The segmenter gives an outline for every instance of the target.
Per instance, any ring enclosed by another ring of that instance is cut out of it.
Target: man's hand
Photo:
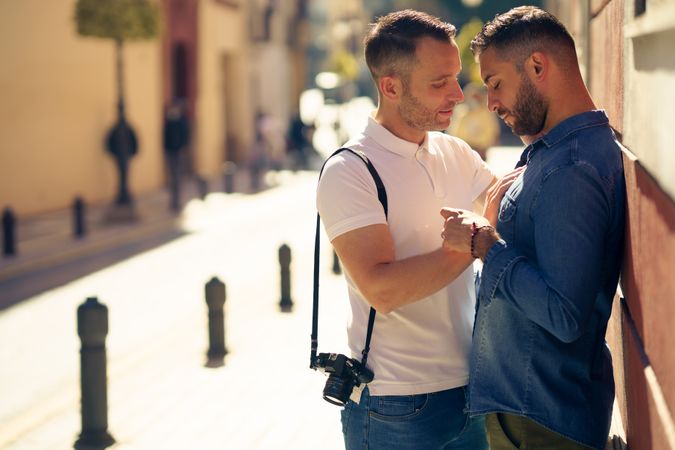
[[[500,203],[505,193],[517,178],[525,169],[527,167],[520,167],[508,173],[502,177],[495,183],[491,186],[487,193],[486,202],[484,206],[483,215],[489,222],[492,226],[496,227]]]
[[[444,229],[441,234],[443,240],[443,248],[448,251],[452,251],[470,253],[471,249],[471,240],[473,224],[477,227],[481,227],[491,225],[486,218],[467,210],[451,208],[442,208],[440,212],[445,219]]]
[[[469,253],[475,258],[479,258],[483,261],[492,245],[500,239],[500,236],[486,218],[475,213],[461,209],[447,208],[442,208],[441,214],[445,219],[444,229],[441,234],[444,240],[442,248],[446,251],[463,252]]]

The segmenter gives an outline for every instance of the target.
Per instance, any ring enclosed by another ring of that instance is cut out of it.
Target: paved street
[[[116,440],[115,449],[341,449],[339,409],[320,399],[325,377],[308,369],[311,315],[315,172],[280,173],[274,183],[278,187],[252,195],[212,193],[204,201],[191,200],[182,217],[182,230],[166,243],[28,299],[0,312],[0,449],[71,449],[80,431],[79,342],[76,330],[76,309],[87,297],[95,296],[109,308],[108,363],[109,431]],[[345,286],[341,276],[333,275],[331,246],[323,236],[319,351],[345,352]],[[226,284],[226,346],[229,351],[223,368],[205,368],[207,345],[207,310],[204,299],[204,285],[215,275]],[[296,306],[292,313],[280,313],[280,269],[277,250],[284,242],[292,249],[292,297]],[[517,157],[517,149],[504,149],[493,155],[496,171],[503,173]],[[83,259],[74,259],[63,270],[76,271]],[[24,282],[38,282],[25,275]]]

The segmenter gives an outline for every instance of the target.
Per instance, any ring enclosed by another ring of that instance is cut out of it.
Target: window
[[[635,8],[634,13],[635,17],[637,17],[645,13],[646,12],[647,4],[647,0],[635,0]]]

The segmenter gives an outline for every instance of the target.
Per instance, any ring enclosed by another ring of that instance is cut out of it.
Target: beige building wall
[[[195,166],[197,174],[203,177],[216,176],[222,169],[222,163],[227,159],[238,161],[245,159],[245,152],[252,140],[253,116],[253,107],[250,103],[250,71],[248,55],[248,41],[245,26],[246,22],[245,9],[241,6],[231,6],[211,0],[203,0],[199,3],[198,36],[198,86],[195,122]]]
[[[0,207],[10,206],[19,216],[69,206],[77,194],[89,202],[112,202],[117,190],[117,173],[113,160],[103,148],[104,137],[116,118],[116,98],[114,45],[110,40],[78,37],[73,21],[75,0],[0,0],[0,91],[2,98],[0,105]],[[161,128],[161,85],[159,40],[126,44],[126,63],[125,68],[127,115],[138,136],[139,152],[130,164],[130,189],[133,194],[160,187],[164,179],[160,134]]]

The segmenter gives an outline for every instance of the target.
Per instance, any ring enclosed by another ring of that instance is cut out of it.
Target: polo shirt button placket
[[[425,171],[435,195],[438,198],[445,198],[445,193],[443,187],[443,185],[439,183],[435,176],[434,171],[434,162],[431,154],[426,147],[420,146],[415,155],[416,160],[421,164]]]

